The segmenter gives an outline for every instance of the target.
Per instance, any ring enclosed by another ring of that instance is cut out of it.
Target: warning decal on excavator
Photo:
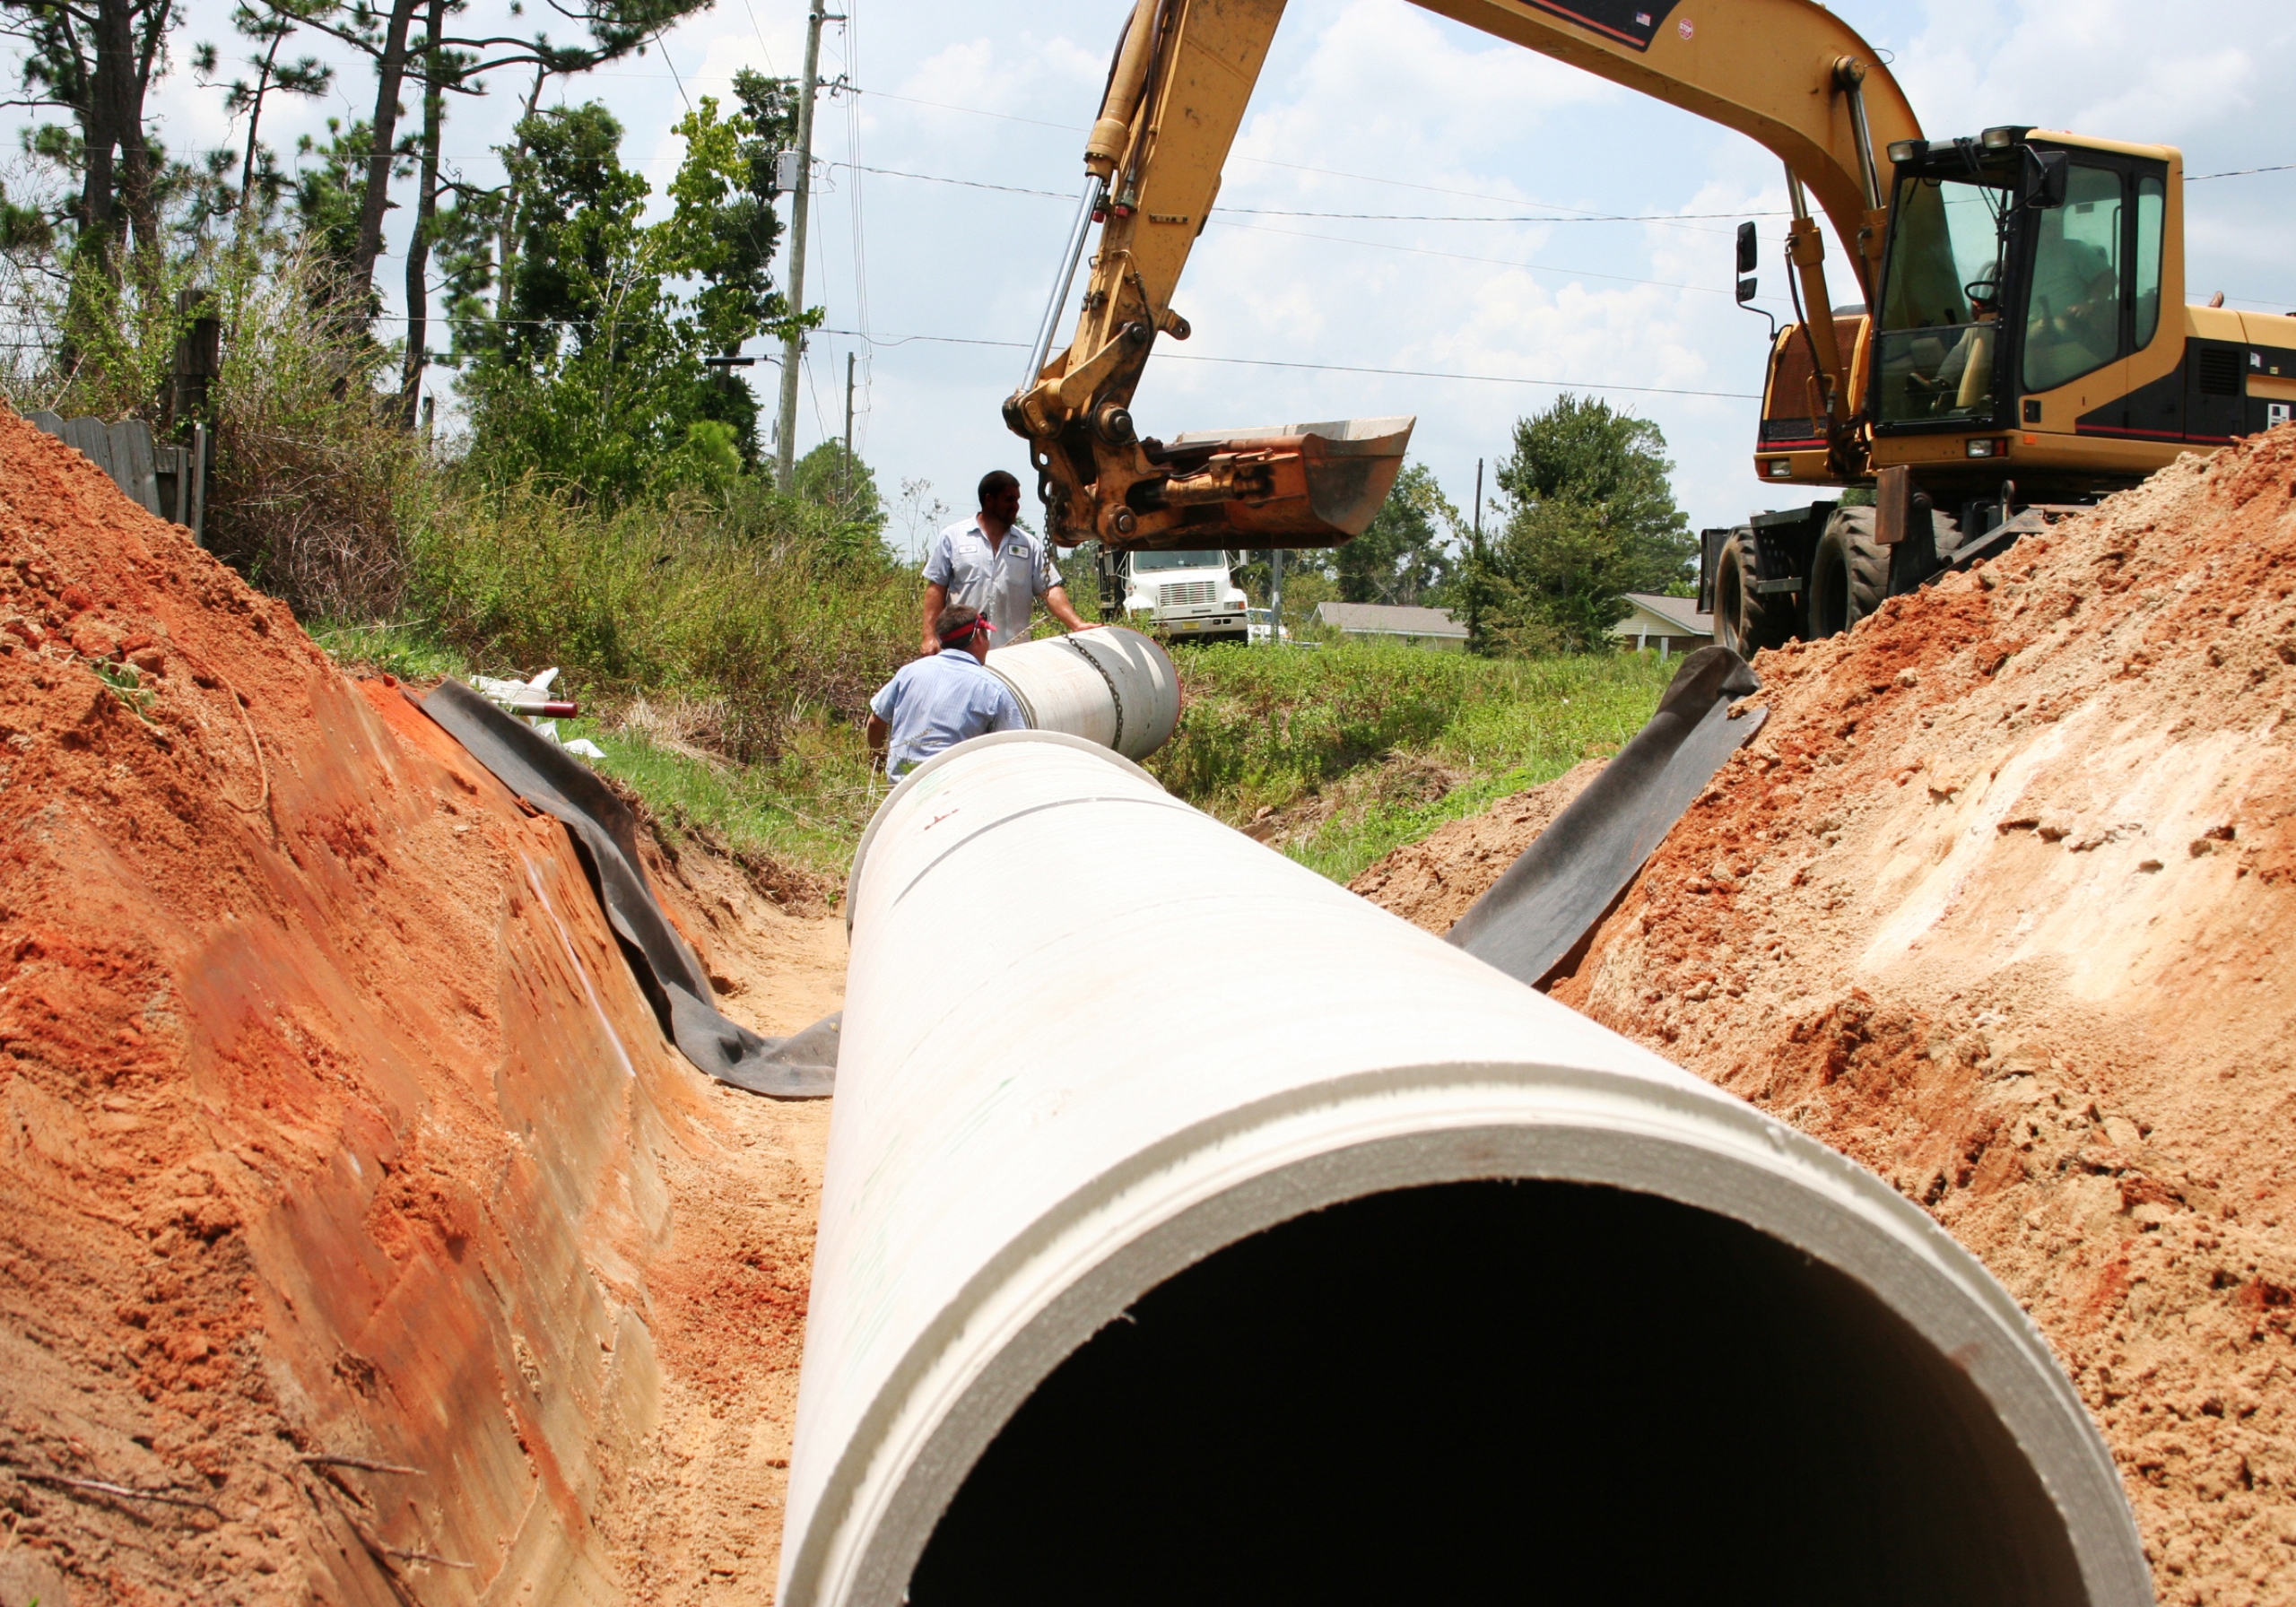
[[[1527,7],[1576,22],[1639,51],[1648,49],[1656,33],[1674,8],[1678,0],[1522,0]]]

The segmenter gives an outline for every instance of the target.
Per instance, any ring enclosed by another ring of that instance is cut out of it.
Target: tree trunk
[[[91,88],[89,115],[83,130],[84,161],[82,226],[108,276],[117,277],[117,258],[112,236],[118,200],[118,170],[114,153],[127,143],[127,128],[137,111],[133,0],[98,0],[95,22],[96,64]]]
[[[535,78],[526,102],[509,174],[498,232],[498,271],[495,315],[498,322],[508,317],[512,292],[511,278],[517,253],[517,213],[519,203],[519,164],[527,149],[524,126],[535,114],[551,69],[537,63]]]
[[[377,56],[378,83],[367,169],[350,277],[352,286],[371,297],[375,265],[382,251],[384,217],[387,205],[393,147],[400,109],[399,100],[407,56],[407,37],[418,0],[393,0],[383,42]]]
[[[443,111],[442,77],[448,57],[439,45],[444,20],[445,0],[430,0],[426,28],[430,47],[426,59],[417,210],[408,246],[404,294],[408,319],[400,406],[403,425],[412,430],[417,420],[422,378],[427,363],[428,313],[427,266],[436,212]]]
[[[287,34],[283,28],[273,34],[263,61],[257,88],[250,105],[250,118],[242,171],[242,190],[239,210],[243,217],[248,214],[253,200],[253,180],[258,145],[258,133],[264,101],[269,91],[271,73],[279,49]]]
[[[133,75],[118,129],[122,155],[122,199],[133,227],[136,248],[155,273],[165,251],[158,213],[157,178],[143,125],[144,107],[152,75],[169,30],[175,0],[158,0],[142,15],[142,39],[138,41]],[[122,4],[133,18],[135,0],[103,0],[104,4]]]

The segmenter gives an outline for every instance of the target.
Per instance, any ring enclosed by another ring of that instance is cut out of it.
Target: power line
[[[1504,196],[1255,157],[1231,152],[1228,160],[1326,177],[1331,177],[1515,206],[1535,205],[1563,213],[1612,222],[1615,215],[1516,196]],[[1082,135],[1087,131],[1075,126],[1031,118],[978,108],[904,96],[877,90],[859,91],[890,100]],[[1669,214],[1637,220],[1669,224],[1680,214]],[[1681,224],[1695,232],[1719,233],[1727,231],[1701,229],[1688,223]],[[1694,217],[1741,215],[1734,214],[1690,214]],[[1061,199],[1073,199],[1073,195],[1063,194]]]
[[[1344,243],[1365,248],[1508,266],[1535,274],[1562,274],[1722,295],[1734,293],[1727,290],[1678,282],[1666,282],[1565,266],[1552,266],[1387,242],[1370,241],[1234,222],[1224,213],[1241,213],[1263,215],[1343,218],[1367,214],[1262,212],[1258,209],[1216,207],[1210,221],[1222,226],[1330,243]],[[893,177],[920,179],[970,187],[1068,201],[1073,198],[1054,192],[870,167],[859,170]],[[1515,220],[1525,222],[1597,221],[1573,218]],[[1502,222],[1510,220],[1472,220]]]
[[[1080,135],[1086,133],[1086,129],[1072,125],[1050,122],[987,110],[983,109],[907,97],[878,90],[865,91],[879,99],[969,114]],[[865,92],[857,89],[856,93]]]
[[[1412,214],[1326,212],[1243,207],[1215,206],[1213,213],[1315,219],[1534,224],[1622,222],[1665,222],[1686,219],[1738,219],[1788,216],[1784,212],[1752,212],[1694,214],[1586,214],[1565,216],[1493,216],[1461,214]]]
[[[755,14],[750,0],[744,0],[744,6],[761,47],[761,51],[769,72],[776,77],[781,76],[773,63],[770,50]]]
[[[1189,361],[1242,366],[1546,387],[1576,390],[1620,392],[1760,401],[1760,394],[1622,385],[1606,382],[1567,381],[1516,376],[1504,376],[1361,365],[1344,365],[1226,357],[1165,351],[1158,355],[1161,361]],[[1024,350],[1027,343],[981,338],[914,334],[871,339],[873,345],[890,347],[916,343],[940,343]],[[830,331],[857,338],[862,338],[856,331]]]
[[[1459,214],[1409,214],[1335,212],[1214,205],[1213,215],[1230,214],[1354,221],[1446,222],[1526,225],[1568,223],[1623,222],[1665,222],[1689,219],[1726,219],[1788,216],[1780,212],[1690,214],[1612,214],[1587,213],[1556,216]],[[849,163],[856,170],[878,175],[1057,200],[1073,204],[1074,196],[1068,193]]]
[[[2186,183],[2191,183],[2225,178],[2296,170],[2296,164],[2282,164],[2277,165],[2200,175],[2187,175]]]
[[[1531,274],[1562,274],[1718,295],[1731,295],[1732,291],[1677,282],[1664,282],[1578,268],[1546,265],[1386,242],[1370,241],[1228,221],[1215,214],[1209,222],[1221,227],[1330,243],[1343,243],[1361,248],[1512,267]]]
[[[1074,204],[1075,197],[1065,193],[874,167],[848,162],[831,165],[848,167],[861,172],[997,192],[1062,200]]]
[[[694,109],[683,81],[669,56],[661,31],[657,30],[655,36],[655,43],[663,61],[678,90],[682,100],[685,105],[689,114],[692,114]]]

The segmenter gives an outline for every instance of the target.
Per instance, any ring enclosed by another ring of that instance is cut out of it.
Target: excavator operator
[[[1932,378],[1916,372],[1909,375],[1909,388],[1946,399],[1944,405],[1966,407],[1989,394],[2000,308],[1997,286],[1990,281],[1980,281],[1965,287],[1970,308],[1970,320]]]

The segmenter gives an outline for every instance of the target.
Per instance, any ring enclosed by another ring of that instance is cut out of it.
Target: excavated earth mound
[[[1553,994],[1867,1163],[1928,1208],[2028,1305],[2106,1431],[2133,1499],[2166,1603],[2296,1603],[2296,429],[2283,428],[2205,459],[2191,458],[1980,568],[1887,604],[1845,637],[1760,656],[1769,722],[1677,827]]]
[[[778,1107],[710,1084],[675,1055],[601,915],[583,863],[560,824],[526,810],[391,687],[341,675],[286,612],[127,499],[86,460],[0,407],[0,1602],[673,1602],[770,1587],[826,1107]],[[761,1029],[791,1031],[837,1003],[843,958],[834,925],[776,911],[736,870],[691,853],[650,865],[673,916],[703,951],[729,1009]]]

